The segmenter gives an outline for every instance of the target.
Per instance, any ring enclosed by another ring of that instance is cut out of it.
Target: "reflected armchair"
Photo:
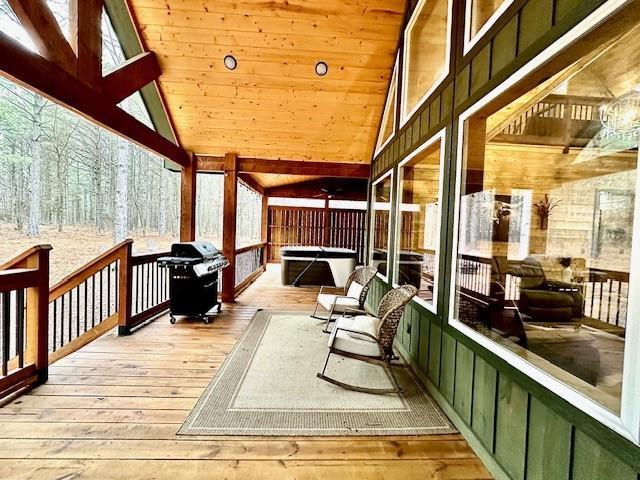
[[[583,316],[583,296],[581,286],[570,283],[548,280],[539,261],[532,257],[528,257],[517,267],[512,269],[511,274],[520,277],[520,292],[519,309],[521,313],[530,317],[531,321],[542,322],[558,322],[569,321]]]

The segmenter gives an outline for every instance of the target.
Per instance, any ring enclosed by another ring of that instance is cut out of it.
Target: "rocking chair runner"
[[[350,274],[345,285],[343,294],[330,294],[324,293],[325,286],[321,287],[312,317],[321,320],[326,320],[326,324],[323,332],[329,333],[328,328],[334,313],[340,313],[344,314],[349,310],[364,313],[364,304],[371,284],[377,272],[376,268],[365,266],[356,269]],[[325,310],[329,311],[328,317],[324,318],[316,315],[319,306],[322,306]]]
[[[338,318],[329,340],[329,351],[322,372],[317,374],[318,378],[346,389],[360,392],[381,394],[386,393],[397,393],[401,391],[391,367],[391,361],[394,357],[393,350],[393,344],[399,323],[407,303],[417,294],[417,289],[413,286],[405,285],[396,288],[387,293],[382,299],[378,308],[377,317],[366,315],[360,315],[353,318],[342,317]],[[362,387],[345,383],[325,375],[331,353],[385,367],[395,387],[386,389]]]

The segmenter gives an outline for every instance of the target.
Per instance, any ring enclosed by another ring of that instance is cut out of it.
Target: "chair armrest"
[[[378,338],[371,334],[367,332],[351,329],[341,328],[337,328],[337,330],[343,331],[348,333],[352,333],[370,338],[371,339],[378,344],[379,344],[379,342]]]

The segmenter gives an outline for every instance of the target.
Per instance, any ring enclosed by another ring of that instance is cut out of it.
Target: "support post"
[[[268,200],[269,198],[266,193],[263,193],[262,200],[261,236],[261,240],[265,245],[262,252],[262,264],[264,267],[268,263],[270,246],[269,244],[268,231]]]
[[[129,324],[131,318],[132,308],[132,291],[133,267],[131,262],[132,252],[132,241],[129,241],[121,248],[119,260],[119,281],[118,286],[119,290],[118,295],[118,336],[131,334]]]
[[[37,378],[36,383],[45,383],[48,378],[48,339],[49,291],[49,257],[51,246],[45,245],[25,260],[25,268],[38,269],[38,282],[36,287],[27,289],[26,348],[26,362],[35,364]]]
[[[329,201],[329,197],[325,198],[323,214],[323,246],[328,247],[330,243],[329,235],[330,233],[330,218]]]
[[[237,165],[237,155],[234,153],[226,153],[224,160],[224,190],[223,213],[223,252],[231,264],[223,270],[222,300],[225,302],[233,302],[235,295],[235,265],[237,209],[237,182],[238,178]]]
[[[195,156],[191,153],[189,164],[181,170],[181,208],[180,231],[180,242],[195,241],[196,221],[195,209],[196,205],[196,163]]]

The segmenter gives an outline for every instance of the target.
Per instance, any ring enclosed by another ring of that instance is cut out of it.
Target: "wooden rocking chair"
[[[323,332],[329,333],[328,327],[333,318],[333,313],[340,313],[344,315],[349,311],[361,313],[366,313],[364,306],[369,289],[377,271],[374,267],[364,266],[355,269],[349,276],[347,280],[342,294],[333,294],[323,293],[326,286],[322,286],[320,290],[312,317],[321,320],[326,320],[326,324]],[[329,315],[325,318],[316,315],[319,306],[328,311]]]
[[[396,288],[387,293],[382,299],[378,308],[377,317],[366,315],[361,315],[351,318],[339,316],[329,339],[329,351],[322,372],[318,373],[317,377],[345,389],[361,392],[378,394],[397,393],[401,391],[392,369],[391,362],[394,357],[393,350],[393,344],[399,323],[407,303],[417,294],[417,289],[413,286],[405,285]],[[374,388],[362,387],[345,383],[325,375],[331,353],[381,366],[387,370],[394,384],[394,388]]]

